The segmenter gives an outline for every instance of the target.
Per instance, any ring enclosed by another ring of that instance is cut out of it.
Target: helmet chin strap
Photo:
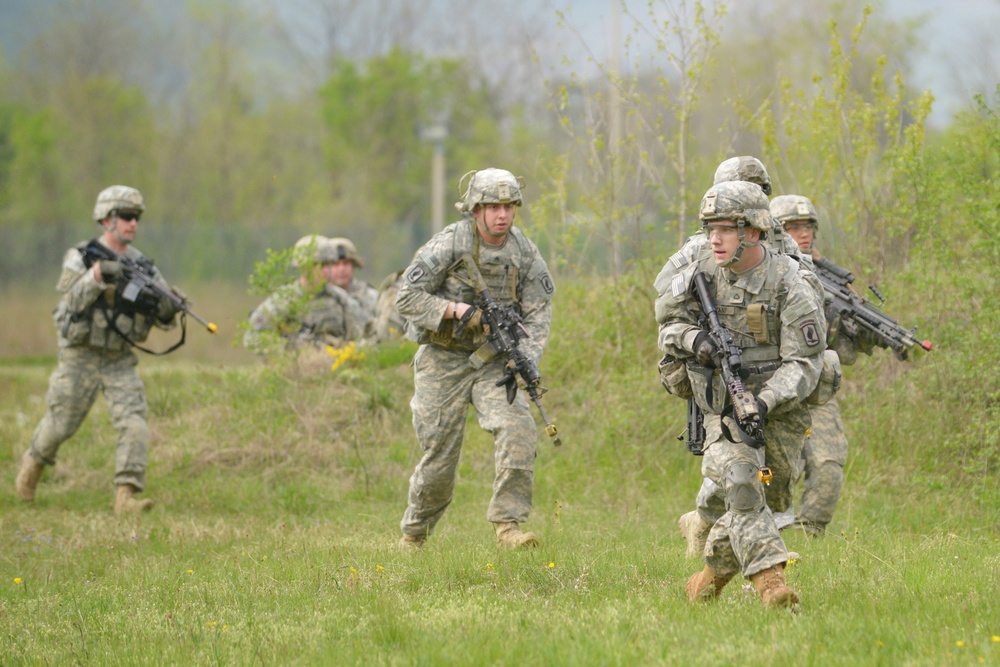
[[[743,220],[737,220],[738,236],[740,242],[737,248],[729,259],[719,264],[722,267],[729,267],[738,262],[742,256],[743,252],[748,248],[761,245],[760,239],[755,242],[745,242],[745,230],[746,222]]]
[[[117,225],[117,215],[114,214],[110,216],[111,225],[109,228],[107,223],[103,224],[105,231],[111,232],[114,237],[121,245],[125,246],[129,245],[132,241],[123,237],[118,230]]]

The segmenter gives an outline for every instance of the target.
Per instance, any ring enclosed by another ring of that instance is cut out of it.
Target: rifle
[[[511,306],[504,306],[494,300],[472,256],[466,253],[461,259],[477,293],[477,305],[482,312],[482,322],[488,326],[487,341],[481,350],[492,356],[499,355],[505,357],[504,375],[494,386],[505,386],[508,404],[514,401],[518,386],[517,381],[519,375],[531,400],[537,407],[545,425],[545,432],[552,440],[554,447],[562,444],[555,425],[549,419],[541,403],[541,397],[548,390],[540,384],[541,376],[537,366],[519,347],[520,340],[529,337],[519,315]],[[472,355],[474,365],[484,357],[478,351]]]
[[[120,298],[135,304],[144,288],[160,298],[167,298],[181,314],[182,334],[179,342],[161,354],[166,354],[183,344],[186,336],[186,315],[190,315],[214,335],[218,330],[217,325],[203,319],[189,308],[187,300],[159,284],[151,275],[151,263],[145,266],[124,255],[119,254],[99,243],[94,239],[87,244],[83,251],[84,264],[89,268],[99,260],[108,260],[120,262],[123,267],[123,277],[126,283],[120,294]],[[126,336],[117,330],[113,318],[109,318],[112,328],[128,342],[145,351],[151,352],[136,345]]]
[[[742,369],[742,351],[735,343],[730,332],[721,323],[712,297],[709,290],[705,272],[699,272],[694,275],[694,286],[702,310],[709,323],[709,335],[718,349],[717,363],[732,404],[726,408],[720,416],[722,431],[731,442],[735,442],[722,418],[731,413],[734,417],[740,439],[749,446],[758,449],[764,446],[763,420],[758,409],[755,397],[746,388],[740,373]]]
[[[693,397],[687,398],[687,423],[686,430],[677,436],[677,440],[684,440],[688,450],[692,454],[696,456],[703,456],[706,437],[706,432],[704,426],[704,414]]]
[[[900,360],[906,360],[910,347],[917,346],[927,351],[933,350],[933,345],[929,340],[919,341],[914,337],[917,327],[907,330],[863,297],[854,292],[850,287],[855,278],[850,271],[838,266],[825,258],[814,259],[815,272],[826,292],[832,298],[832,306],[837,313],[873,334],[878,344],[883,347],[890,347]],[[884,304],[885,299],[874,285],[869,285],[874,295]]]

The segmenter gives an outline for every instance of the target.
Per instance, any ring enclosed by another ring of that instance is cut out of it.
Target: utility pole
[[[420,138],[433,144],[433,153],[431,173],[432,222],[432,233],[436,233],[444,229],[445,169],[445,142],[449,133],[446,121],[446,116],[442,115],[431,124],[420,128]]]

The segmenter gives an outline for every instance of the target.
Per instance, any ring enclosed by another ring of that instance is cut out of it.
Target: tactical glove
[[[157,312],[157,319],[161,322],[165,324],[170,322],[178,311],[178,309],[173,301],[166,297],[161,297],[159,301]]]
[[[454,332],[456,337],[462,336],[465,331],[469,331],[473,335],[479,334],[483,332],[482,315],[482,311],[476,307],[470,307],[458,321],[455,327]]]
[[[716,358],[718,354],[718,347],[714,341],[707,332],[703,331],[698,333],[694,341],[693,350],[697,363],[702,366],[709,368],[716,368]]]
[[[766,422],[766,417],[768,410],[767,404],[760,399],[761,398],[756,398],[755,400],[758,412],[760,416],[760,420],[762,425]]]
[[[102,281],[106,284],[111,285],[115,284],[119,277],[122,275],[123,269],[122,263],[116,260],[105,260],[99,260],[99,270],[101,274]]]

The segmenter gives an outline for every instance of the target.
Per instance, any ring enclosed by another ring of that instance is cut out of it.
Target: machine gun
[[[519,376],[532,402],[536,405],[545,424],[545,431],[556,447],[562,444],[555,425],[549,419],[541,403],[541,397],[548,390],[540,384],[541,376],[536,364],[521,350],[519,344],[528,334],[518,313],[511,306],[503,306],[493,298],[472,256],[468,253],[460,259],[472,281],[477,295],[477,305],[482,312],[482,323],[488,326],[487,340],[483,347],[490,356],[501,356],[505,359],[504,376],[495,385],[505,386],[507,402],[512,403],[516,396]],[[483,359],[478,350],[472,357]]]
[[[853,291],[850,286],[854,279],[853,273],[824,258],[814,259],[815,272],[826,292],[832,298],[832,307],[844,319],[854,322],[859,328],[871,332],[878,345],[891,348],[900,360],[906,360],[910,347],[917,346],[927,351],[933,350],[933,345],[929,340],[919,341],[914,337],[917,327],[906,329],[867,300]],[[886,301],[875,286],[869,287],[882,304]]]
[[[729,396],[731,405],[726,408],[720,417],[722,431],[731,442],[735,442],[722,418],[732,413],[736,423],[738,434],[743,442],[757,450],[764,446],[763,420],[757,405],[756,399],[750,391],[746,389],[741,375],[742,365],[742,351],[735,343],[730,332],[720,322],[714,301],[710,293],[705,272],[699,272],[694,275],[694,287],[703,313],[708,320],[709,328],[708,334],[719,351],[716,361]]]
[[[119,297],[134,306],[141,298],[144,290],[159,299],[168,299],[177,311],[181,312],[181,338],[177,343],[164,352],[156,353],[139,346],[118,330],[113,317],[108,317],[112,329],[128,342],[139,349],[152,354],[167,354],[183,344],[186,338],[186,315],[190,315],[212,334],[217,333],[218,328],[216,324],[206,321],[191,310],[186,299],[159,284],[152,276],[152,263],[140,263],[124,255],[117,253],[94,240],[89,241],[82,252],[84,263],[88,268],[100,260],[108,260],[120,262],[123,267],[123,281],[126,285],[120,291]]]

